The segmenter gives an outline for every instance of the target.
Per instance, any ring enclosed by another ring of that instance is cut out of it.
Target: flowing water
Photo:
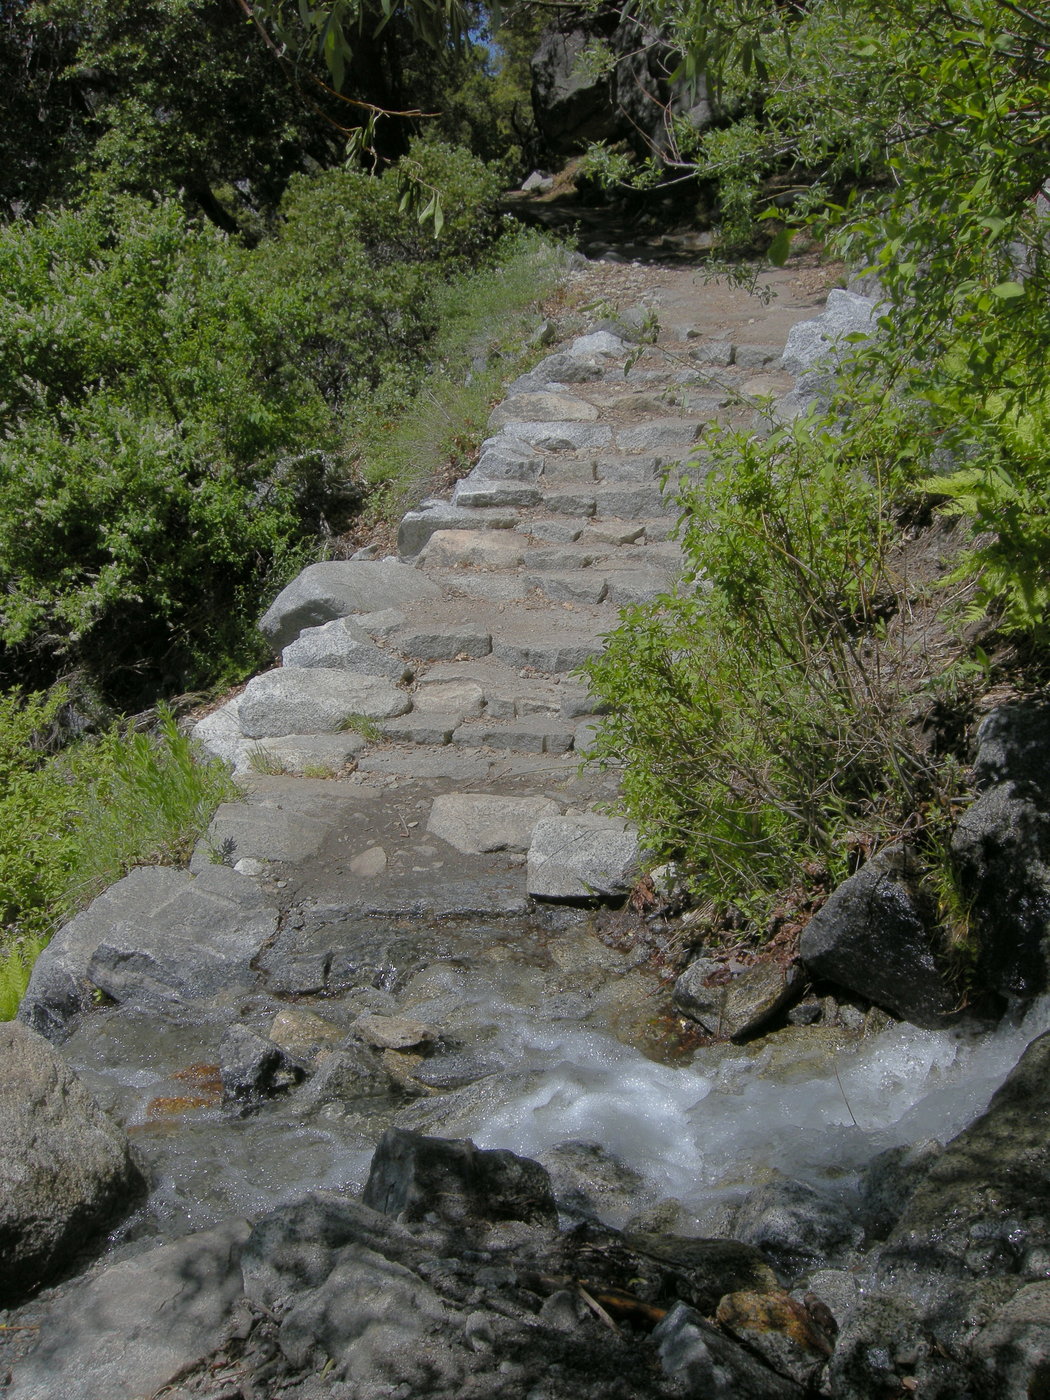
[[[586,919],[554,930],[525,920],[413,933],[413,955],[404,957],[394,993],[359,989],[344,1002],[318,1002],[309,1008],[346,1026],[369,1003],[430,1022],[442,1031],[442,1043],[420,1071],[443,1088],[422,1099],[355,1099],[315,1104],[301,1088],[242,1117],[221,1105],[215,1064],[218,1044],[231,1018],[264,1028],[278,1003],[264,997],[193,1020],[120,1008],[90,1016],[66,1045],[71,1060],[97,1094],[126,1122],[152,1174],[151,1198],[122,1234],[177,1234],[239,1213],[253,1217],[312,1188],[361,1188],[378,1134],[392,1122],[544,1159],[563,1142],[598,1143],[623,1169],[624,1190],[603,1197],[602,1214],[614,1225],[668,1197],[682,1205],[677,1229],[716,1229],[721,1206],[777,1172],[847,1195],[859,1169],[882,1148],[934,1138],[946,1141],[979,1113],[1032,1038],[1050,1026],[1050,997],[988,1034],[922,1030],[898,1023],[867,1036],[819,1026],[789,1028],[748,1046],[704,1046],[683,1064],[652,1056],[668,1043],[657,1030],[669,988],[600,942]]]

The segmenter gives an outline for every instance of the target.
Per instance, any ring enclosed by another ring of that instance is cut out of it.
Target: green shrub
[[[593,691],[612,711],[596,742],[595,757],[624,765],[624,804],[656,853],[683,861],[696,890],[720,905],[733,904],[764,917],[776,895],[820,868],[836,879],[846,873],[850,854],[890,838],[922,807],[945,802],[953,777],[933,758],[915,723],[917,696],[937,678],[939,665],[909,651],[899,624],[909,596],[890,565],[898,533],[890,511],[894,491],[900,489],[889,413],[846,432],[810,420],[775,430],[764,440],[729,433],[710,440],[710,474],[679,485],[687,574],[674,592],[629,612],[587,669]]]
[[[219,802],[239,796],[225,764],[198,761],[191,740],[180,734],[171,713],[162,712],[154,733],[126,732],[116,728],[98,738],[81,740],[56,752],[60,716],[69,696],[60,688],[49,695],[0,695],[0,1015],[13,1015],[34,958],[56,927],[136,864],[184,863]]]
[[[452,147],[416,147],[406,161],[412,179],[441,187],[444,222],[439,236],[403,203],[404,175],[395,169],[377,179],[343,169],[294,181],[283,204],[278,234],[255,249],[244,248],[212,228],[189,223],[179,205],[118,195],[0,229],[0,283],[5,293],[0,321],[0,573],[8,583],[0,605],[0,684],[41,685],[80,669],[120,708],[142,707],[160,694],[214,685],[258,663],[254,618],[308,549],[347,527],[363,496],[343,448],[346,414],[377,398],[388,413],[403,406],[428,370],[430,347],[451,304],[443,295],[450,280],[492,258],[497,182],[481,163]]]

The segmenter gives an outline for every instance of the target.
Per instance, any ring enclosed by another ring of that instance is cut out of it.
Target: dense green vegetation
[[[117,727],[100,736],[63,748],[60,719],[69,697],[59,686],[46,695],[0,696],[0,1020],[13,1017],[37,952],[58,924],[138,863],[176,863],[187,858],[218,803],[238,793],[225,766],[217,762],[199,762],[188,739],[180,734],[171,713],[162,712],[155,734],[136,733]]]
[[[0,229],[0,272],[6,311],[0,335],[0,420],[5,438],[0,469],[0,569],[10,583],[0,611],[0,675],[5,683],[45,684],[70,669],[83,673],[111,702],[126,705],[223,681],[257,660],[252,625],[259,609],[322,536],[345,529],[365,494],[355,463],[375,424],[397,417],[456,337],[476,337],[479,329],[451,313],[459,298],[448,289],[508,264],[532,266],[534,279],[489,277],[490,317],[531,302],[554,266],[538,244],[504,232],[493,210],[499,179],[467,153],[431,143],[406,155],[416,176],[443,191],[441,236],[402,205],[397,166],[378,179],[346,168],[291,180],[274,235],[248,248],[208,224],[190,220],[176,201],[111,195]]]

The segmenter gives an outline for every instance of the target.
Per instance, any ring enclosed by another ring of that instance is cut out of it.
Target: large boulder
[[[15,1368],[11,1389],[4,1392],[8,1400],[138,1400],[142,1396],[186,1394],[173,1388],[186,1371],[220,1345],[243,1286],[239,1262],[241,1244],[249,1232],[246,1222],[232,1222],[206,1232],[192,1234],[108,1267],[98,1276],[57,1297],[49,1309],[38,1348]]]
[[[440,589],[418,571],[397,562],[384,560],[375,562],[324,562],[309,566],[278,595],[259,622],[259,628],[276,653],[295,640],[305,628],[318,626],[351,613],[366,613],[389,607],[400,607],[426,599],[440,597]]]
[[[134,1202],[144,1184],[123,1130],[108,1118],[65,1062],[44,1038],[22,1024],[0,1024],[0,1259],[0,1306],[8,1306],[72,1262],[78,1247]]]
[[[795,374],[802,374],[839,359],[848,353],[852,342],[847,338],[855,335],[869,337],[877,333],[877,319],[880,312],[880,303],[874,299],[851,291],[833,288],[829,293],[824,311],[817,318],[797,323],[789,333],[781,361],[782,367]]]
[[[811,977],[844,988],[923,1028],[932,1028],[948,1022],[957,999],[946,972],[941,950],[935,903],[921,885],[916,864],[902,848],[891,848],[874,857],[856,874],[839,886],[802,932],[800,956]]]
[[[1005,705],[989,715],[980,728],[973,775],[981,794],[960,820],[952,839],[952,856],[978,949],[978,970],[982,984],[1006,996],[1034,997],[1047,987],[1050,952],[1050,706],[1036,700]]]
[[[247,986],[253,979],[250,963],[277,930],[277,911],[253,879],[219,864],[208,864],[196,875],[166,867],[142,867],[114,884],[58,932],[36,962],[18,1018],[52,1040],[63,1038],[73,1017],[91,1005],[96,987],[118,1002],[153,1008],[195,1001],[225,990]]]
[[[665,148],[669,113],[699,130],[710,124],[711,114],[703,78],[693,82],[673,78],[681,59],[654,29],[627,13],[577,15],[546,28],[531,60],[533,109],[540,132],[552,153],[565,156],[580,152],[589,142],[627,140],[645,156]]]
[[[295,666],[264,673],[250,681],[239,701],[239,722],[246,737],[258,738],[338,732],[356,715],[376,720],[396,717],[411,710],[411,700],[387,678],[340,669]]]
[[[556,1227],[558,1213],[547,1171],[538,1163],[503,1150],[481,1151],[471,1141],[434,1138],[403,1129],[387,1129],[377,1145],[362,1200],[368,1206],[407,1223],[434,1216],[458,1224],[513,1220]]]

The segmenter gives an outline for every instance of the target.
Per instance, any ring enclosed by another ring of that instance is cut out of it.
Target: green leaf
[[[1024,295],[1024,285],[1015,281],[1005,281],[992,288],[990,293],[999,299],[1006,300],[1016,299]]]
[[[794,232],[789,228],[785,227],[777,234],[769,248],[767,255],[771,263],[775,266],[780,267],[784,265],[789,255]]]

